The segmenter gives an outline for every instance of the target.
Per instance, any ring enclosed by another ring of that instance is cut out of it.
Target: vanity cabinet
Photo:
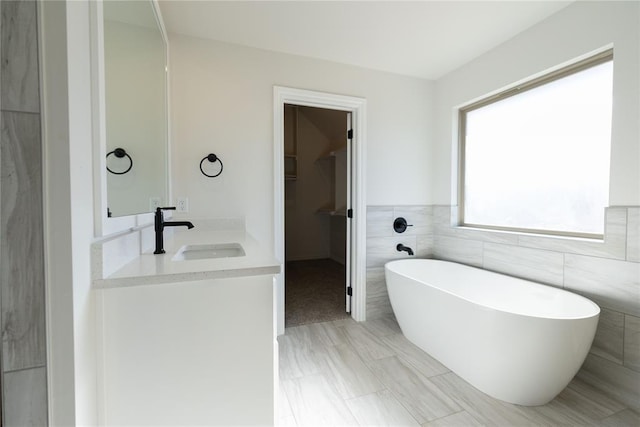
[[[110,288],[97,290],[97,299],[101,352],[100,389],[104,406],[102,425],[270,425],[274,423],[274,395],[277,367],[274,313],[274,288],[272,275],[226,278],[188,282]]]

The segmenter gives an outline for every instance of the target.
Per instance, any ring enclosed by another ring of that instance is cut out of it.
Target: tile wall
[[[431,206],[368,206],[367,212],[367,319],[373,319],[386,316],[392,313],[384,278],[384,265],[387,261],[411,257],[405,252],[398,252],[396,246],[400,243],[413,249],[416,257],[429,258],[433,253],[434,232],[433,223],[433,210]],[[403,233],[396,233],[393,228],[393,221],[399,217],[404,217],[411,226]]]
[[[385,223],[391,224],[393,214],[407,207],[370,207],[368,211],[367,264],[367,318],[374,318],[390,310],[383,270],[384,262],[403,256],[394,253],[396,240],[415,244],[418,249],[417,256],[450,260],[562,288],[587,296],[601,307],[600,321],[592,349],[578,376],[595,387],[605,390],[636,409],[640,408],[640,207],[611,207],[606,210],[605,241],[601,242],[584,239],[560,238],[457,228],[457,208],[449,206],[413,206],[409,211],[425,221],[420,235],[396,235],[390,225],[386,230]]]
[[[37,3],[33,1],[4,1],[0,2],[1,17],[0,24],[0,126],[1,130],[0,145],[0,324],[2,336],[1,370],[2,388],[2,415],[4,425],[47,425],[47,411],[44,281],[42,158],[42,143],[40,131],[40,113],[37,26]]]

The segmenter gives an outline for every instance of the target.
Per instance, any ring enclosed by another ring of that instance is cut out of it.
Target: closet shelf
[[[322,155],[315,160],[318,161],[326,160],[334,158],[339,154],[346,153],[346,146],[330,151]]]

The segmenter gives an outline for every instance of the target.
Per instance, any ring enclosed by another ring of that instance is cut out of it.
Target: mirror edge
[[[106,121],[104,55],[104,17],[103,0],[98,0],[90,2],[90,31],[91,35],[90,46],[91,55],[90,62],[91,71],[92,103],[93,155],[94,197],[94,237],[104,237],[128,230],[138,229],[153,223],[153,213],[143,213],[117,217],[108,217],[106,161]],[[162,16],[158,0],[149,0],[152,5],[153,11],[165,45],[165,92],[166,118],[165,129],[167,136],[167,154],[165,160],[167,173],[166,196],[169,203],[172,199],[170,159],[171,153],[171,147],[169,93],[169,48],[168,37]]]

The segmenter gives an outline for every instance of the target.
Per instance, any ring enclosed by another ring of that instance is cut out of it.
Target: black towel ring
[[[117,148],[107,154],[106,156],[108,159],[109,155],[114,154],[116,158],[122,158],[126,156],[129,160],[130,164],[128,168],[125,170],[121,172],[117,172],[112,170],[107,166],[107,170],[111,173],[117,175],[121,175],[125,174],[131,170],[133,166],[133,161],[130,155],[122,148]]]
[[[223,169],[223,164],[220,158],[214,154],[209,154],[203,158],[200,163],[200,169],[201,173],[207,177],[212,178],[219,176],[222,173]],[[216,162],[216,161],[220,163],[220,168],[219,172],[213,175],[210,175],[206,173],[203,169],[203,164],[205,160],[207,160],[212,163]]]

